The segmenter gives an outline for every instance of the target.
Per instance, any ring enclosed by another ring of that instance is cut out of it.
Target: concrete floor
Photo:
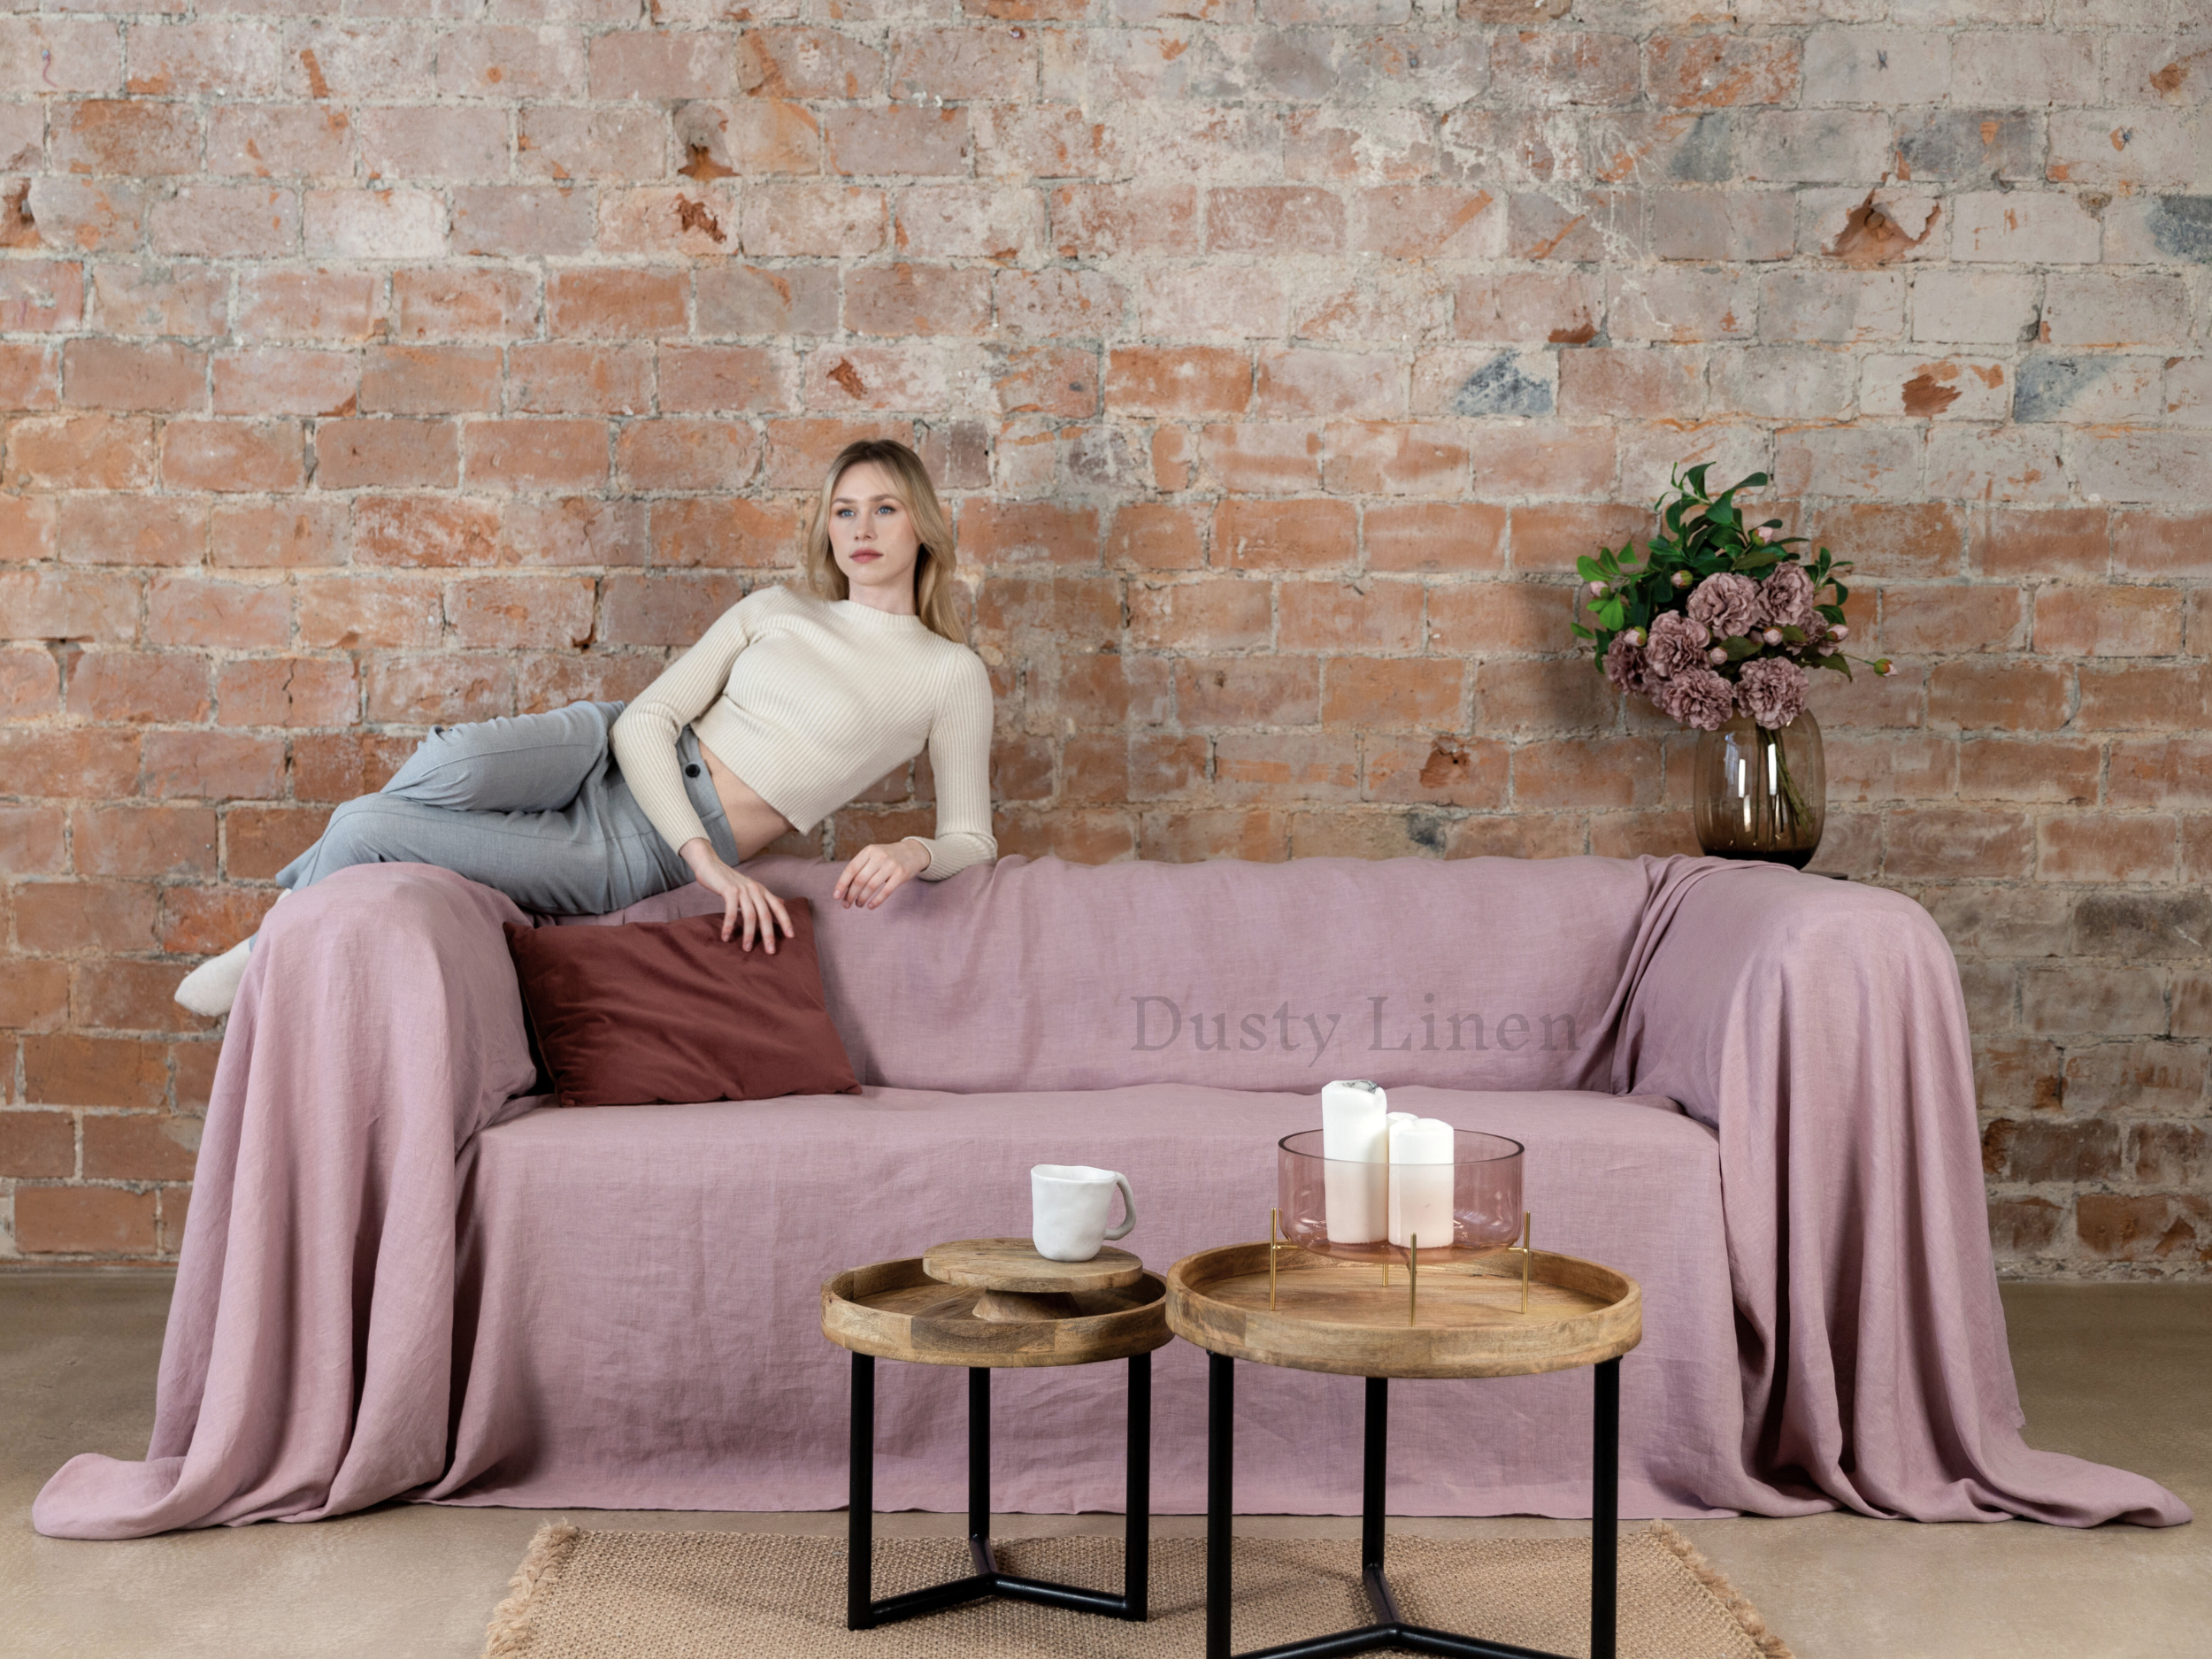
[[[2157,1532],[2116,1525],[2085,1532],[2021,1523],[1926,1526],[1841,1516],[1677,1523],[1768,1617],[1801,1659],[2201,1659],[2212,1646],[2212,1286],[2008,1286],[2005,1294],[2013,1349],[2033,1443],[2150,1473],[2180,1494],[2206,1521]],[[111,1655],[473,1659],[488,1618],[543,1513],[402,1505],[314,1525],[218,1529],[114,1544],[39,1538],[27,1524],[31,1499],[48,1474],[77,1450],[143,1455],[169,1282],[163,1272],[0,1273],[0,1655],[107,1659]],[[841,1532],[842,1516],[565,1513],[584,1526]],[[1512,1519],[1407,1522],[1402,1530],[1429,1535],[1573,1533],[1574,1524]],[[1249,1534],[1356,1537],[1356,1521],[1252,1518]],[[1007,1517],[1001,1535],[1119,1528],[1118,1517]],[[957,1532],[959,1517],[892,1516],[879,1530]],[[1198,1517],[1163,1517],[1160,1534],[1199,1532]]]

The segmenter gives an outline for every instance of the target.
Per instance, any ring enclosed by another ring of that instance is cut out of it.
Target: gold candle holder
[[[1277,1257],[1279,1248],[1279,1207],[1271,1207],[1269,1268],[1270,1284],[1270,1310],[1277,1310]]]
[[[1517,1248],[1524,1257],[1522,1278],[1520,1311],[1525,1315],[1528,1310],[1528,1299],[1532,1258],[1532,1219],[1531,1212],[1525,1210],[1523,1241]]]
[[[1408,1263],[1409,1269],[1409,1328],[1417,1325],[1417,1258],[1418,1240],[1417,1234],[1411,1234],[1409,1240]]]

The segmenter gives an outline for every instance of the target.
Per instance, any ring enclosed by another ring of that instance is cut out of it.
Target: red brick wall
[[[90,0],[0,19],[0,1253],[48,1260],[173,1252],[219,1033],[168,1000],[187,965],[241,936],[333,803],[378,783],[424,725],[631,692],[747,587],[790,570],[803,497],[834,446],[862,430],[910,435],[957,502],[977,641],[997,676],[999,830],[1006,850],[1097,858],[1668,852],[1686,847],[1685,744],[1574,658],[1565,625],[1572,556],[1636,526],[1674,459],[1774,472],[1784,511],[1860,565],[1859,636],[1903,664],[1894,680],[1823,688],[1835,811],[1823,864],[1919,896],[1956,942],[1980,1042],[1996,1239],[2008,1271],[2122,1276],[2200,1272],[2212,1247],[2205,1111],[2212,598],[2210,36],[2185,0],[1741,0],[1733,25],[1669,21],[1729,9],[1578,0],[361,0],[318,19],[302,0]],[[833,823],[826,851],[929,822],[926,780],[898,776]]]

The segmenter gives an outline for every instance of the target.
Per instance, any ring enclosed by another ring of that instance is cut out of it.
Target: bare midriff
[[[702,743],[699,751],[706,763],[738,849],[740,860],[750,858],[772,841],[795,827]]]

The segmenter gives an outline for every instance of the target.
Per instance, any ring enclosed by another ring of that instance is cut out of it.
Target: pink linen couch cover
[[[1951,953],[1923,910],[1898,895],[1766,867],[1687,858],[1076,864],[1010,857],[856,912],[831,900],[837,866],[769,857],[748,868],[775,890],[814,901],[828,1001],[864,1091],[762,1102],[557,1110],[536,1096],[502,923],[524,919],[501,895],[426,865],[349,869],[271,914],[232,1017],[211,1104],[145,1461],[78,1455],[50,1479],[33,1511],[40,1531],[84,1538],[345,1513],[389,1498],[559,1507],[816,1509],[842,1503],[847,1356],[819,1336],[818,1285],[833,1271],[960,1235],[1025,1233],[1028,1164],[1084,1161],[1126,1171],[1140,1199],[1136,1247],[1156,1269],[1202,1246],[1263,1235],[1279,1136],[1312,1124],[1328,1077],[1372,1076],[1406,1109],[1525,1140],[1539,1243],[1623,1267],[1646,1292],[1645,1341],[1624,1363],[1624,1513],[1793,1515],[1835,1508],[1929,1520],[2186,1521],[2188,1509],[2149,1479],[2025,1446],[1987,1240],[1965,1016]],[[1403,1386],[1394,1400],[1393,1509],[1404,1513],[1587,1515],[1589,1374]],[[1001,1374],[997,1505],[1048,1512],[1119,1508],[1121,1366]],[[1345,1514],[1356,1507],[1359,1390],[1342,1379],[1248,1366],[1240,1388],[1239,1501],[1247,1509]],[[900,1365],[879,1380],[878,1502],[956,1509],[964,1465],[956,1374]],[[1189,1513],[1202,1505],[1202,1361],[1179,1342],[1156,1357],[1155,1508]],[[658,919],[713,907],[692,887],[595,921]]]

